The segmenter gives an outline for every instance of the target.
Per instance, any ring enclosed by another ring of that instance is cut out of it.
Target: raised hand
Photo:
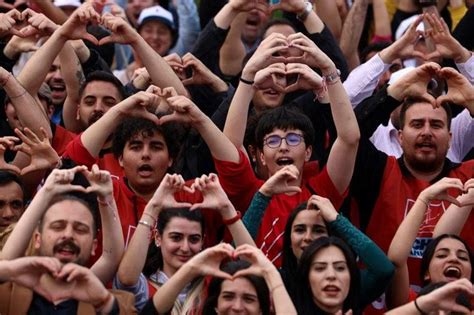
[[[202,276],[211,275],[215,277],[219,277],[225,279],[232,279],[232,276],[229,274],[220,270],[220,266],[223,260],[234,257],[234,248],[230,245],[226,243],[221,243],[217,245],[206,249],[202,251],[189,260],[187,264],[191,267],[192,272],[198,275]]]
[[[311,67],[318,68],[322,70],[326,69],[335,68],[334,64],[328,56],[317,47],[315,43],[302,33],[296,33],[288,36],[288,45],[291,49],[293,47],[302,50],[303,54],[299,56],[291,56],[286,58],[288,63],[300,63],[305,64]]]
[[[463,206],[474,206],[474,179],[472,178],[470,179],[464,183],[464,191],[462,195],[457,198],[458,202],[459,200],[461,204]]]
[[[40,282],[42,276],[47,273],[57,277],[61,268],[61,263],[57,258],[49,257],[23,257],[12,260],[9,262],[10,280],[16,283],[34,290],[40,294],[48,298],[50,295],[46,287],[42,286]]]
[[[267,38],[262,41],[255,52],[249,60],[243,70],[242,75],[246,80],[253,80],[254,76],[259,70],[264,68],[271,64],[276,63],[284,63],[288,60],[279,54],[281,52],[288,51],[288,42],[287,38],[283,35],[278,33],[271,33]]]
[[[179,95],[167,98],[167,101],[169,105],[171,110],[174,110],[171,114],[160,117],[160,123],[166,123],[171,121],[183,123],[189,123],[192,125],[201,121],[204,115],[198,107],[191,100],[184,96]]]
[[[297,77],[296,82],[290,85],[285,88],[285,92],[287,93],[298,90],[311,90],[316,91],[324,89],[323,79],[314,71],[307,65],[298,63],[291,63],[286,65],[286,75],[292,75]]]
[[[208,175],[203,175],[195,180],[193,187],[201,192],[203,196],[203,202],[192,204],[191,210],[202,208],[210,209],[218,211],[221,215],[224,220],[230,219],[236,216],[237,213],[223,189],[220,183],[216,174],[212,173]]]
[[[455,104],[461,105],[465,107],[469,110],[471,114],[474,114],[474,88],[470,82],[461,74],[453,68],[446,67],[441,69],[438,73],[440,77],[445,79],[447,83],[448,87],[448,91],[446,95],[442,95],[436,99],[436,105],[437,107],[441,106],[444,102],[451,102]]]
[[[77,9],[74,12],[68,19],[59,29],[61,35],[69,39],[85,39],[95,44],[99,44],[98,40],[91,34],[87,32],[87,25],[92,22],[92,23],[99,24],[101,20],[100,14],[96,11],[91,3],[84,3]]]
[[[163,209],[168,208],[191,207],[190,203],[176,201],[174,194],[178,191],[183,190],[192,193],[193,189],[185,185],[185,182],[182,176],[177,174],[166,174],[162,180],[159,186],[152,197],[148,203],[146,207],[152,212],[159,213]],[[146,213],[149,210],[145,210]]]
[[[137,38],[138,34],[128,22],[121,17],[107,13],[102,16],[101,23],[104,27],[111,31],[111,35],[107,36],[103,38],[99,41],[99,45],[103,45],[109,43],[131,44],[138,39]]]
[[[307,208],[310,209],[314,209],[319,210],[320,213],[325,222],[331,222],[335,220],[336,220],[338,213],[329,199],[316,195],[312,195],[308,200],[307,204]]]
[[[260,90],[273,89],[279,92],[285,92],[286,84],[287,83],[286,78],[286,68],[285,64],[281,63],[270,64],[269,66],[258,71],[255,76],[254,83],[254,87]]]
[[[6,13],[0,13],[0,37],[2,37],[6,35],[7,34],[12,34],[21,37],[24,35],[19,31],[17,24],[21,23],[23,19],[22,14],[17,10],[12,8],[11,10]]]
[[[148,108],[155,108],[158,101],[158,96],[152,93],[146,92],[141,91],[127,98],[115,106],[123,115],[131,116],[136,117],[142,117],[150,120],[157,124],[159,123],[159,121],[155,114],[148,111]]]
[[[161,113],[166,113],[170,111],[170,107],[168,103],[167,98],[179,95],[173,87],[169,87],[162,89],[161,90],[158,86],[150,85],[147,90],[146,92],[151,93],[152,93],[157,96],[156,102],[153,105],[152,111],[156,113],[154,114]]]
[[[305,8],[305,2],[302,0],[281,0],[279,4],[271,6],[271,11],[278,10],[282,10],[287,12],[291,12],[297,14],[302,12]]]
[[[4,157],[5,151],[9,150],[7,149],[13,150],[15,147],[15,143],[20,141],[17,137],[7,136],[5,137],[0,137],[0,170],[4,170],[12,172],[16,174],[20,174],[21,173],[20,169],[16,166],[12,164],[6,162]]]
[[[109,171],[104,170],[100,170],[98,165],[94,164],[90,172],[86,169],[82,171],[82,172],[90,183],[90,186],[86,188],[86,192],[90,193],[92,192],[96,193],[100,197],[104,198],[113,194],[113,185],[111,176]]]
[[[271,11],[269,11],[270,8],[268,4],[267,0],[257,0],[253,1],[243,0],[229,0],[229,4],[233,10],[240,12],[248,12],[252,10],[258,10],[267,14]]]
[[[462,63],[471,57],[471,53],[458,42],[452,35],[447,24],[442,17],[439,17],[435,14],[431,14],[427,13],[425,16],[425,20],[427,21],[431,28],[425,31],[425,36],[431,39],[435,45],[436,50],[430,53],[425,58],[432,61],[435,58],[449,58],[458,63]]]
[[[74,179],[76,173],[80,172],[84,172],[88,168],[85,166],[77,166],[70,169],[54,169],[51,173],[47,178],[42,188],[45,192],[47,192],[49,197],[53,197],[54,195],[58,195],[64,193],[73,191],[82,192],[86,193],[86,189],[83,186],[71,184]]]
[[[132,82],[134,87],[141,90],[146,89],[150,86],[152,80],[148,72],[145,67],[143,67],[136,69],[133,73],[131,79]]]
[[[31,9],[26,9],[21,13],[23,19],[30,25],[22,29],[21,32],[23,35],[23,37],[29,37],[35,35],[44,36],[48,36],[52,34],[55,30],[60,27],[43,14],[35,12]]]
[[[436,101],[433,96],[430,95],[427,90],[428,83],[430,82],[432,78],[436,76],[441,68],[437,63],[429,62],[410,71],[406,73],[402,79],[397,80],[389,86],[387,90],[389,95],[393,97],[398,100],[402,100],[409,96],[416,96],[425,98],[427,102],[431,103],[435,107]]]
[[[48,170],[57,166],[60,160],[60,159],[57,153],[52,147],[49,141],[46,131],[41,127],[40,130],[42,134],[40,138],[28,128],[24,128],[23,132],[18,129],[14,129],[17,136],[21,139],[22,143],[16,146],[15,150],[23,152],[31,157],[30,164],[21,170],[21,176],[31,172],[39,170]]]
[[[272,196],[276,194],[285,193],[297,193],[301,192],[301,188],[295,184],[299,176],[299,172],[295,165],[287,165],[279,170],[264,183],[259,190],[263,195],[268,196]]]
[[[464,186],[460,179],[456,178],[451,178],[445,177],[428,187],[419,194],[418,198],[422,201],[427,205],[433,200],[445,200],[450,202],[458,206],[462,206],[461,205],[458,200],[454,197],[449,195],[448,192],[449,189],[453,189],[457,190],[461,192],[464,190]]]
[[[204,65],[200,60],[190,53],[188,53],[182,57],[182,70],[185,74],[186,78],[182,80],[183,85],[187,86],[190,85],[208,85],[217,90],[227,89],[227,84],[223,81]],[[190,74],[190,77],[187,77],[187,74]]]
[[[238,257],[247,261],[251,263],[251,267],[241,270],[240,270],[233,275],[235,278],[248,275],[252,275],[263,276],[268,273],[273,271],[278,272],[276,268],[270,260],[265,256],[261,250],[253,246],[245,244],[236,248],[234,253],[234,257]]]
[[[56,299],[57,297],[58,300],[63,298],[72,299],[91,304],[95,306],[101,305],[106,301],[110,294],[99,279],[94,274],[90,269],[73,263],[70,263],[63,266],[57,276],[57,280],[56,281],[59,286]]]

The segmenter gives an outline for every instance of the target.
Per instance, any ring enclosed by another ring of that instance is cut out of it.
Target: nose
[[[59,68],[55,70],[52,77],[57,80],[62,80],[62,76]]]
[[[70,225],[68,225],[64,228],[63,233],[63,238],[65,239],[69,239],[73,237],[73,227]]]
[[[180,248],[183,253],[188,253],[190,250],[190,245],[188,240],[186,239],[184,239],[181,245],[181,248]]]
[[[232,305],[232,310],[235,311],[239,311],[243,310],[243,306],[242,299],[239,297],[237,297],[234,301],[234,303]]]
[[[101,101],[99,100],[97,100],[94,105],[94,111],[96,112],[100,112],[104,113],[105,111],[105,107]]]
[[[312,233],[310,229],[307,229],[305,235],[304,233],[304,237],[303,241],[307,243],[309,243],[313,241]]]
[[[7,220],[12,220],[15,216],[15,214],[12,209],[10,205],[6,205],[3,209],[2,214],[2,219]]]
[[[329,266],[326,271],[326,278],[329,279],[334,279],[336,278],[336,274],[333,266]]]
[[[150,151],[149,147],[146,145],[145,145],[142,150],[141,155],[142,155],[142,159],[149,159],[150,157],[151,152]]]

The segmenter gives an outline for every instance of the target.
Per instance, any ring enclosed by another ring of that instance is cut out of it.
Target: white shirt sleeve
[[[471,54],[471,57],[464,63],[456,63],[456,65],[460,72],[462,74],[468,79],[471,84],[474,84],[474,54]]]
[[[348,77],[343,84],[351,102],[353,109],[366,98],[372,95],[377,85],[380,76],[388,70],[390,64],[385,64],[380,57],[378,53],[365,63],[360,65],[351,71]]]
[[[452,121],[451,126],[452,137],[450,149],[448,151],[448,157],[451,161],[456,162],[461,162],[474,145],[474,120],[467,109],[464,109],[461,113],[456,116]]]

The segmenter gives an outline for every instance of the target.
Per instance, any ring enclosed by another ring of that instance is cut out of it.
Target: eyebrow
[[[314,265],[318,264],[322,265],[326,265],[330,263],[333,264],[337,264],[342,263],[347,264],[347,262],[343,260],[344,261],[338,261],[328,262],[318,261],[312,262],[311,266],[312,265]]]

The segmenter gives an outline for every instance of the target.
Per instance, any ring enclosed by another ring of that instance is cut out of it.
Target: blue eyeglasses
[[[304,142],[304,138],[302,135],[294,133],[289,133],[284,137],[283,137],[276,135],[271,135],[264,139],[264,145],[266,145],[270,148],[279,148],[281,145],[283,139],[285,140],[288,146],[295,146],[299,145],[303,140]]]

